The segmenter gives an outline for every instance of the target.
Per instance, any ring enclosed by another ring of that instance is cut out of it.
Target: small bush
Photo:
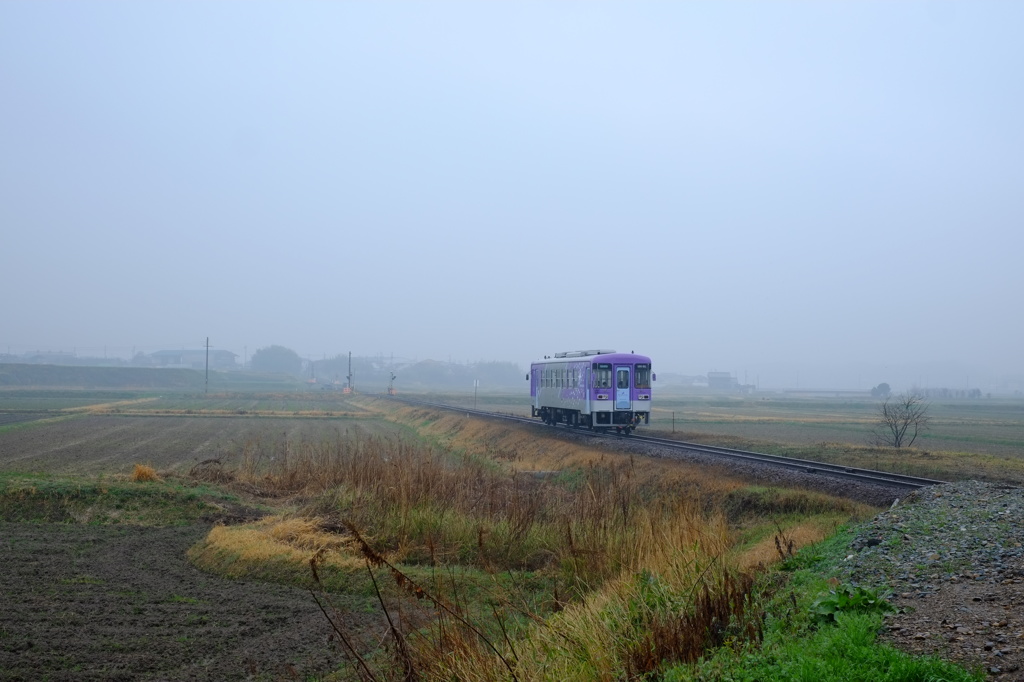
[[[839,613],[883,613],[895,610],[893,606],[875,590],[859,586],[841,585],[813,602],[810,608],[812,621],[819,624],[835,623]]]
[[[131,481],[142,482],[157,482],[161,480],[153,467],[147,465],[135,464],[133,472],[131,476]]]

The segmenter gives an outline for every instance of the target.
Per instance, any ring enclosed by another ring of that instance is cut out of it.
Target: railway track
[[[867,483],[911,489],[916,489],[946,483],[946,481],[909,476],[895,473],[871,470],[768,454],[640,435],[621,435],[609,433],[600,433],[581,428],[560,425],[555,428],[567,429],[573,433],[598,438],[606,438],[645,443],[672,450],[698,453],[745,462],[772,465],[811,474],[852,480]],[[511,421],[538,426],[544,426],[537,419],[515,415],[498,413],[403,397],[387,396],[393,400],[410,404],[465,413],[474,416]]]

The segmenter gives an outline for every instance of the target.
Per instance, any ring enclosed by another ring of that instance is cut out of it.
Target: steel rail
[[[598,432],[582,428],[574,428],[568,425],[561,425],[566,429],[578,434],[601,438],[607,438],[646,443],[672,449],[711,455],[745,461],[778,466],[810,474],[817,474],[877,484],[916,489],[946,483],[946,481],[911,476],[890,472],[872,470],[769,454],[641,435],[626,435]],[[391,395],[386,397],[402,402],[428,407],[460,412],[476,416],[501,419],[539,426],[545,425],[534,418],[491,412],[453,405]]]

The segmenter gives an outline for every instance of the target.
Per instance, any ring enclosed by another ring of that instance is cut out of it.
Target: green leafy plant
[[[811,621],[817,624],[828,624],[835,623],[837,614],[842,613],[883,613],[896,610],[878,591],[860,586],[841,585],[815,600],[810,607]]]

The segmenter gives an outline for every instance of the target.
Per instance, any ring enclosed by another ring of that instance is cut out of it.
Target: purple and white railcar
[[[586,350],[558,353],[532,363],[528,378],[531,387],[532,415],[552,425],[560,423],[603,431],[614,429],[618,432],[629,434],[640,422],[649,423],[651,404],[651,386],[653,378],[650,357],[629,353],[618,353],[612,350]]]

